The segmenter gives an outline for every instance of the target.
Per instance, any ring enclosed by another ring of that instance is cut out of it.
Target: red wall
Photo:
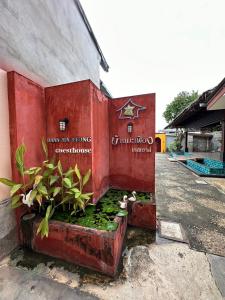
[[[8,91],[9,105],[10,127],[11,154],[12,158],[12,171],[13,177],[16,181],[18,179],[18,175],[15,164],[15,153],[18,146],[22,143],[26,144],[27,152],[25,158],[26,167],[36,166],[40,165],[44,158],[41,146],[41,139],[46,137],[46,116],[44,94],[44,89],[32,81],[15,72],[8,72]]]
[[[108,188],[109,160],[109,146],[108,141],[109,137],[108,124],[108,100],[94,84],[89,80],[46,88],[45,93],[46,97],[47,125],[47,138],[56,138],[91,137],[92,141],[87,143],[82,142],[76,143],[72,142],[66,143],[48,143],[50,156],[55,155],[57,159],[60,159],[64,168],[68,168],[77,164],[83,174],[90,168],[95,175],[91,179],[87,187],[87,190],[94,192],[94,199],[98,199]],[[88,154],[75,154],[71,153],[61,154],[56,154],[54,149],[69,149],[71,148],[91,148],[92,153]],[[59,131],[58,120],[65,118],[69,119],[68,129],[64,132]]]
[[[89,80],[72,83],[51,87],[44,89],[26,78],[14,72],[9,72],[8,77],[11,141],[12,149],[13,173],[14,179],[18,176],[15,167],[14,157],[16,149],[21,142],[25,143],[29,153],[26,157],[27,166],[37,166],[44,160],[41,147],[41,137],[60,138],[90,137],[92,142],[66,142],[48,143],[50,157],[54,156],[62,162],[64,169],[78,165],[83,174],[90,168],[93,175],[86,189],[94,192],[94,199],[97,200],[108,190],[109,186],[122,189],[146,191],[154,192],[155,180],[155,147],[147,145],[122,144],[113,146],[111,142],[113,136],[117,135],[122,138],[133,137],[154,137],[155,131],[155,94],[150,94],[121,98],[110,100]],[[130,98],[139,105],[146,106],[145,110],[140,112],[139,118],[132,120],[127,119],[123,120],[119,119],[118,109],[124,105]],[[91,149],[91,153],[82,154],[66,153],[56,153],[55,149]],[[69,118],[68,128],[65,132],[59,131],[59,120]],[[151,147],[152,153],[132,153],[132,147],[139,148]],[[127,131],[127,124],[131,121],[135,127],[130,135]]]
[[[155,133],[155,94],[148,94],[142,95],[126,97],[115,99],[109,102],[109,115],[110,143],[110,185],[116,188],[140,191],[146,191],[155,192],[155,148],[153,144],[151,147],[151,153],[138,153],[132,152],[132,147],[139,148],[149,148],[149,145],[141,144],[128,144],[112,145],[111,141],[113,136],[117,135],[122,138],[133,138],[138,136],[145,137],[154,137]],[[121,108],[130,98],[137,104],[146,107],[145,111],[140,111],[139,118],[135,118],[134,120],[126,119],[119,119],[119,113],[117,110]],[[131,121],[133,124],[133,133],[127,133],[127,126]]]
[[[80,137],[91,137],[91,108],[90,85],[90,80],[50,87],[45,89],[47,118],[47,138],[62,138],[69,137],[67,138]],[[64,169],[68,169],[70,166],[74,167],[76,163],[83,173],[92,168],[92,154],[74,154],[70,153],[62,154],[64,153],[56,154],[54,149],[87,148],[92,148],[92,142],[62,142],[60,143],[48,143],[49,153],[51,157],[54,156],[62,162]],[[68,128],[65,132],[60,131],[58,123],[60,119],[63,119],[67,117],[69,121]]]
[[[25,163],[27,168],[40,165],[44,159],[44,156],[42,151],[41,142],[42,137],[46,138],[46,116],[44,94],[44,89],[40,86],[30,80],[15,72],[10,72],[7,74],[8,78],[8,90],[10,134],[11,151],[12,169],[12,176],[14,181],[19,182],[20,180],[15,161],[15,155],[17,147],[23,143],[26,145]],[[16,209],[16,216],[19,241],[22,242],[22,235],[20,225],[20,218],[26,211],[27,207],[23,206]]]
[[[108,190],[109,184],[109,131],[108,108],[108,98],[105,97],[100,90],[97,89],[94,84],[91,84],[92,109],[92,133],[93,141],[92,145],[93,149],[93,177],[93,190],[95,193],[95,197],[97,200],[101,196]]]

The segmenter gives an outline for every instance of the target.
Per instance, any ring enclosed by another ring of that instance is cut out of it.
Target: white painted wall
[[[100,56],[76,7],[73,0],[0,0],[0,68],[9,71],[14,70],[44,86],[48,86],[60,84],[87,79],[90,79],[99,87]]]
[[[8,97],[7,88],[7,73],[4,71],[0,69],[0,177],[4,177],[11,178],[11,168],[10,147],[9,123]],[[9,195],[9,188],[0,183],[0,201],[8,197]]]

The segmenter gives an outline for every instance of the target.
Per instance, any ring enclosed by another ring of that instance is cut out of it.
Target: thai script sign
[[[112,145],[125,144],[144,144],[151,145],[155,142],[154,141],[153,137],[143,137],[139,136],[134,138],[121,138],[117,135],[114,135],[112,138]]]

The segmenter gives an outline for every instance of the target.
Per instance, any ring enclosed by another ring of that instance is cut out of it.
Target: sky
[[[156,93],[156,127],[157,131],[165,127],[166,123],[162,115],[166,107],[179,92],[196,90],[200,93],[217,85],[225,76],[225,0],[122,0],[80,0],[97,39],[110,68],[108,73],[101,71],[101,78],[111,93],[113,97],[118,97],[149,93]]]

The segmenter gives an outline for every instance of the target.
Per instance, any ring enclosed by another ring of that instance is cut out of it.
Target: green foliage
[[[23,177],[24,175],[24,156],[26,149],[24,144],[23,144],[17,148],[16,153],[16,165],[19,172]]]
[[[182,147],[181,143],[179,141],[175,140],[174,142],[170,143],[170,144],[168,148],[169,152],[177,152],[181,151]]]
[[[190,92],[183,91],[178,94],[173,100],[173,101],[166,106],[166,110],[164,111],[163,116],[165,119],[167,123],[169,123],[176,118],[177,115],[195,100],[199,97],[198,92],[193,90],[193,91],[189,93]]]
[[[6,178],[0,178],[0,181],[1,183],[10,187],[13,187],[16,183]]]
[[[127,214],[129,213],[125,210],[120,210],[117,214],[117,216],[121,217],[129,215]]]
[[[59,160],[56,165],[53,160],[49,160],[47,146],[44,140],[42,140],[42,145],[46,158],[40,167],[34,167],[26,169],[24,162],[24,155],[26,150],[25,145],[20,145],[16,151],[16,165],[19,172],[22,177],[22,182],[17,183],[5,178],[0,178],[0,182],[10,187],[11,190],[10,194],[12,198],[12,207],[16,208],[23,204],[28,206],[31,211],[38,210],[40,214],[45,216],[38,226],[37,234],[40,233],[42,237],[48,236],[48,223],[55,211],[61,207],[72,215],[76,214],[80,210],[84,211],[86,206],[89,204],[92,194],[93,193],[84,193],[83,190],[84,186],[88,183],[91,175],[91,170],[88,170],[83,178],[77,164],[74,168],[70,168],[64,173],[61,162]]]
[[[182,145],[182,141],[184,137],[184,131],[182,130],[177,130],[176,134],[176,138],[175,138],[174,142],[170,143],[169,147],[168,148],[169,152],[177,152],[181,151],[182,147],[183,147]]]

